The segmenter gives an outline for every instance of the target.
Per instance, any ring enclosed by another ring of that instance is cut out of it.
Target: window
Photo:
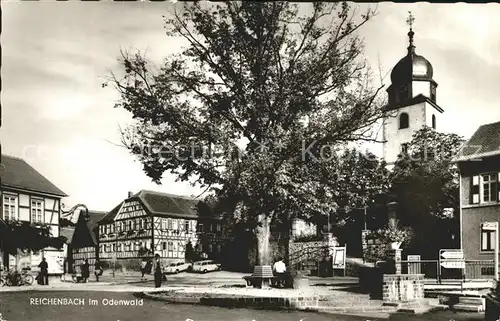
[[[494,251],[494,241],[495,237],[494,233],[496,233],[492,230],[489,230],[481,229],[481,251]]]
[[[404,129],[409,127],[409,117],[407,113],[402,113],[399,117],[399,129]]]
[[[198,232],[204,232],[203,224],[201,223],[199,223],[198,226]]]
[[[435,115],[432,115],[432,128],[435,129],[436,129],[436,119]]]
[[[32,200],[31,203],[31,221],[33,222],[42,223],[43,221],[43,207],[44,203],[43,200]]]
[[[216,228],[217,226],[217,231],[220,232],[221,230],[221,224],[219,223],[217,223]]]
[[[18,197],[13,195],[4,195],[3,198],[3,219],[6,220],[17,220],[18,218]]]
[[[190,228],[190,225],[188,220],[186,220],[185,223],[185,231],[188,232],[189,232]]]
[[[168,224],[167,228],[170,229],[172,229],[172,219],[168,219]]]
[[[403,154],[407,154],[408,152],[408,143],[402,143],[401,146],[401,153]]]
[[[162,249],[165,250],[166,250],[167,246],[166,244],[168,243],[164,242],[162,244]]]
[[[485,203],[498,201],[497,200],[497,174],[483,174],[481,178],[482,178],[481,191],[481,201]]]
[[[168,250],[169,252],[173,251],[173,242],[168,242]]]

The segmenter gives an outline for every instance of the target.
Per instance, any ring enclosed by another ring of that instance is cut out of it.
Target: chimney
[[[133,196],[133,192],[131,191],[129,191],[128,194],[128,198],[131,198]]]

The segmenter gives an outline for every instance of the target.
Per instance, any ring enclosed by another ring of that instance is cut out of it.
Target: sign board
[[[494,231],[498,230],[497,229],[498,222],[485,222],[483,223],[482,224],[482,230]]]
[[[461,252],[456,251],[458,252],[442,252],[440,256],[441,256],[441,260],[464,260],[464,256],[463,252],[459,251]]]
[[[44,251],[43,256],[45,258],[48,265],[48,273],[51,274],[63,274],[64,272],[64,256],[63,251]]]
[[[465,269],[465,261],[442,261],[441,263],[441,267],[449,269]]]
[[[421,256],[419,255],[408,255],[407,257],[407,261],[421,261]]]
[[[345,269],[346,261],[346,247],[334,247],[333,250],[333,255],[332,264],[333,269]]]
[[[465,269],[465,260],[463,251],[460,249],[443,249],[441,250],[440,251],[439,260],[440,270],[441,268],[450,269]],[[442,274],[440,271],[440,275]]]

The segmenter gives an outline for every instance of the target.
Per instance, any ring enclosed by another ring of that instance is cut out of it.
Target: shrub
[[[401,227],[396,219],[391,219],[386,227],[378,230],[373,235],[383,243],[388,244],[394,242],[400,242],[405,244],[410,241],[413,235],[411,229],[403,227]]]

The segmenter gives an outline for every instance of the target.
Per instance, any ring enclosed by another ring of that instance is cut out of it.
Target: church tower
[[[384,159],[388,165],[393,165],[400,155],[406,152],[407,144],[411,142],[413,133],[426,126],[438,129],[440,117],[444,110],[438,106],[436,98],[436,89],[438,85],[433,79],[433,68],[430,62],[422,56],[416,54],[413,38],[414,34],[412,29],[414,18],[410,12],[407,22],[410,27],[409,34],[409,43],[406,56],[401,59],[394,67],[391,73],[391,85],[387,88],[388,98],[388,104],[385,108],[385,115],[383,123],[383,133],[384,137],[383,151]]]

